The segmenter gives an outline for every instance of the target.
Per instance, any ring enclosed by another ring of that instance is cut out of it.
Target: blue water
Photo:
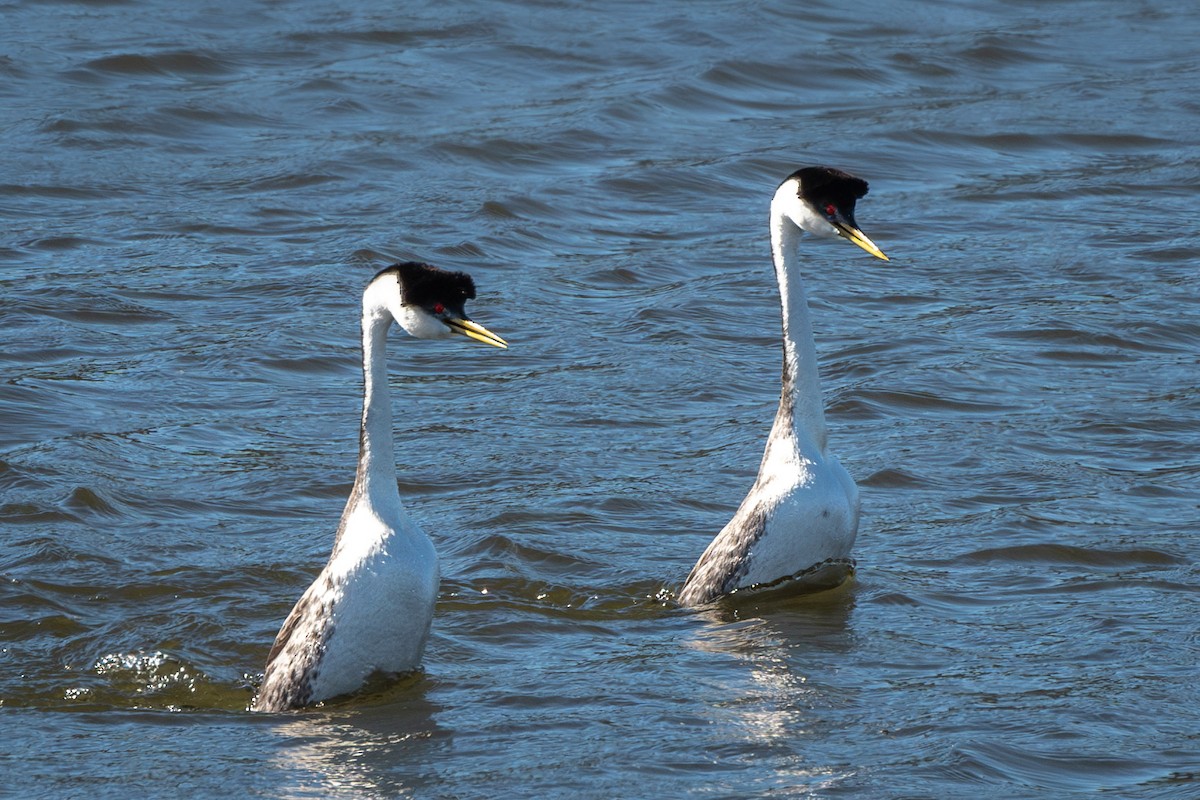
[[[1200,368],[1196,191],[1200,9],[1186,2],[643,3],[171,3],[89,1],[0,5],[0,714],[2,786],[15,797],[841,797],[864,798],[1193,797],[1199,794]],[[400,489],[442,556],[441,597],[422,675],[299,715],[246,713],[277,626],[325,559],[353,476],[360,397],[358,294],[378,267],[412,257],[472,273],[480,292],[469,312],[513,344],[510,350],[392,338],[392,389]],[[766,242],[766,208],[777,181],[802,164],[836,165],[870,181],[857,221],[893,260],[884,264],[839,241],[803,243],[833,450],[861,486],[863,504],[855,580],[833,593],[679,610],[671,595],[751,484],[779,394],[778,300]]]

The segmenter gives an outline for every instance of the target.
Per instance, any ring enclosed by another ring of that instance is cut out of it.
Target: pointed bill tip
[[[890,260],[886,254],[868,237],[857,228],[851,225],[837,225],[839,232],[848,240],[872,255],[885,261]]]

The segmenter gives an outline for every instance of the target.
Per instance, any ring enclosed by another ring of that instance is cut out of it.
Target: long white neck
[[[797,248],[802,231],[781,212],[773,207],[770,222],[772,253],[781,296],[784,354],[781,402],[775,425],[779,433],[791,432],[802,447],[808,441],[824,452],[827,438],[817,359],[808,306],[798,265]]]
[[[371,302],[369,296],[364,299],[362,326],[362,342],[364,381],[364,398],[358,467],[352,501],[365,499],[375,507],[400,506],[395,467],[391,406],[387,385],[387,363],[386,344],[388,331],[393,319],[389,311],[381,305]]]

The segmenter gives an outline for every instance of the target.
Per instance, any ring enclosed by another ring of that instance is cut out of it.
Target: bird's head
[[[409,334],[417,338],[445,338],[459,333],[480,342],[507,349],[505,340],[469,319],[465,311],[465,303],[476,296],[473,280],[467,273],[443,270],[421,262],[405,262],[388,267],[377,274],[368,288],[368,293],[378,288],[383,294],[383,303],[397,323]]]
[[[793,172],[777,190],[771,206],[801,229],[815,235],[828,237],[839,236],[852,242],[876,257],[887,260],[887,256],[858,228],[854,218],[855,202],[868,193],[868,182],[842,171],[828,167],[806,167]]]

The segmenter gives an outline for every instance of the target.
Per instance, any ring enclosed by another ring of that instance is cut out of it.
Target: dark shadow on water
[[[854,606],[857,584],[854,579],[853,568],[838,563],[806,575],[803,582],[790,580],[777,584],[738,591],[700,608],[698,612],[726,622],[756,617],[775,617],[790,613],[812,614],[819,617],[840,616],[845,622]]]

